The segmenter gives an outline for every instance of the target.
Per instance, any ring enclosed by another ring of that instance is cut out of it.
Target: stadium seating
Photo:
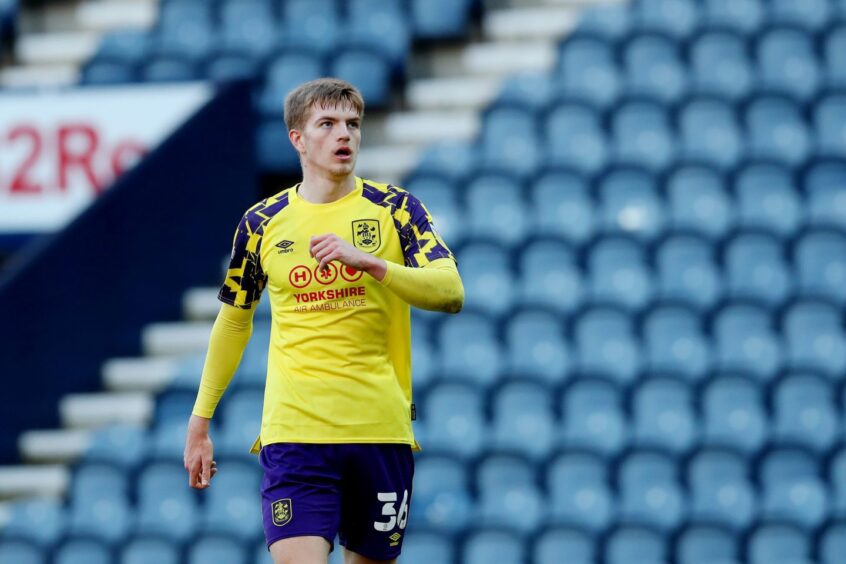
[[[483,114],[479,138],[432,145],[403,184],[423,201],[458,258],[466,292],[466,311],[455,317],[413,316],[416,432],[421,444],[403,562],[417,563],[794,564],[841,564],[846,547],[846,336],[843,313],[846,296],[846,4],[832,0],[637,0],[588,9],[577,28],[558,47],[558,59],[551,72],[510,78]],[[255,497],[258,467],[245,453],[258,431],[268,314],[264,309],[234,384],[223,400],[214,430],[221,471],[214,489],[198,497],[186,490],[180,462],[184,423],[203,358],[186,359],[170,388],[160,397],[151,427],[101,428],[74,474],[65,503],[39,500],[14,504],[0,543],[0,562],[67,564],[113,557],[122,562],[267,562]],[[256,76],[256,105],[263,114],[257,146],[265,170],[291,170],[298,165],[282,125],[282,95],[296,82],[331,72],[361,85],[369,104],[389,106],[413,40],[460,36],[478,4],[468,1],[317,0],[201,2],[169,0],[151,34],[123,32],[107,36],[81,74],[86,84]],[[345,55],[328,58],[341,44]]]

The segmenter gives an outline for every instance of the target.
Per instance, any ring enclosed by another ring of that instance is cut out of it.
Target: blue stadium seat
[[[765,521],[758,524],[748,537],[746,551],[748,564],[811,564],[811,545],[810,540],[802,530],[794,526],[777,520],[773,522]]]
[[[525,533],[535,530],[544,519],[546,508],[544,497],[536,481],[534,467],[523,459],[515,455],[494,453],[482,459],[477,468],[476,479],[479,496],[477,507],[478,511],[477,522],[485,526],[494,526]]]
[[[818,100],[813,113],[813,117],[816,133],[817,149],[820,154],[842,159],[846,156],[846,93],[839,93],[826,96]]]
[[[515,277],[510,263],[511,259],[509,252],[504,248],[496,243],[480,239],[472,240],[462,247],[459,253],[465,294],[465,307],[471,309],[475,308],[493,314],[502,314],[509,310],[516,298],[514,279]]]
[[[617,236],[608,236],[595,241],[587,255],[587,268],[591,286],[591,295],[593,300],[599,302],[608,302],[634,311],[646,306],[654,295],[654,285],[651,273],[642,248],[635,239]]]
[[[691,99],[681,107],[678,118],[681,144],[684,155],[688,158],[701,160],[707,164],[725,169],[735,166],[745,151],[745,144],[732,106],[725,101],[715,98],[697,97]]]
[[[836,564],[846,552],[846,524],[842,520],[829,523],[823,531],[819,542],[818,561],[822,564]]]
[[[411,21],[405,10],[406,5],[390,0],[349,0],[346,4],[347,12],[346,31],[348,44],[352,46],[366,46],[374,48],[386,54],[398,68],[403,64],[410,47],[411,37]]]
[[[253,461],[247,463],[234,460],[223,460],[218,463],[220,474],[215,477],[214,487],[209,489],[204,502],[204,528],[206,532],[231,534],[243,540],[249,540],[262,533],[261,507],[259,497],[261,473],[260,467]]]
[[[812,141],[808,128],[798,106],[787,98],[776,96],[759,96],[750,102],[746,109],[745,121],[748,132],[749,153],[754,157],[783,162],[791,166],[798,166],[806,160],[810,153]]]
[[[555,93],[555,78],[547,72],[522,72],[505,78],[496,98],[496,104],[512,104],[528,106],[536,111],[543,110],[550,104]]]
[[[683,305],[671,302],[655,305],[646,312],[643,322],[641,333],[643,337],[648,371],[652,372],[680,374],[692,382],[701,380],[713,364],[709,341],[702,330],[699,316],[695,311]]]
[[[111,564],[112,560],[111,551],[107,545],[92,539],[74,538],[62,544],[54,553],[53,564]]]
[[[666,192],[669,220],[675,230],[694,231],[713,240],[722,238],[734,224],[735,218],[734,205],[730,197],[725,179],[716,169],[705,165],[695,164],[683,164],[671,172],[666,182]]]
[[[665,564],[668,560],[668,552],[664,537],[662,533],[653,529],[634,524],[621,524],[616,526],[609,532],[604,545],[605,559],[605,564],[629,564],[633,562],[640,564]]]
[[[140,72],[140,78],[145,82],[163,83],[192,81],[200,79],[200,74],[196,66],[188,60],[179,57],[169,56],[160,56],[160,57],[150,60],[143,66]]]
[[[827,475],[831,489],[832,505],[833,514],[838,518],[842,518],[846,517],[846,448],[842,444],[833,454],[828,462]]]
[[[425,390],[434,379],[438,370],[437,361],[437,352],[429,335],[423,336],[417,320],[422,318],[412,315],[412,371],[415,389],[420,390]]]
[[[817,92],[822,78],[812,38],[800,29],[779,27],[774,27],[767,30],[758,40],[756,52],[759,74],[760,86],[770,90],[786,94],[800,100],[808,100]]]
[[[782,321],[782,332],[786,340],[788,361],[791,366],[798,369],[809,369],[818,371],[832,378],[843,379],[846,368],[846,337],[841,320],[843,314],[838,307],[832,303],[816,300],[801,300],[790,305],[784,313]]]
[[[738,101],[748,94],[754,84],[755,74],[743,36],[724,28],[706,29],[695,38],[690,46],[691,78],[697,92]]]
[[[186,564],[248,564],[247,555],[242,543],[234,539],[223,536],[206,536],[194,540],[188,550]]]
[[[263,0],[229,0],[222,5],[220,13],[221,29],[218,38],[223,48],[231,50],[243,50],[258,58],[264,57],[279,45],[279,30],[269,1]]]
[[[368,109],[385,107],[390,103],[391,83],[391,62],[385,54],[371,48],[349,48],[331,59],[330,75],[348,81],[357,87],[361,93]]]
[[[571,363],[569,348],[560,319],[553,313],[546,310],[522,309],[509,320],[505,328],[505,338],[508,350],[509,365],[511,372],[517,375],[537,376],[553,385],[562,382],[567,376]]]
[[[81,70],[80,83],[86,85],[102,85],[125,84],[139,81],[138,69],[130,63],[114,60],[102,58],[97,58],[87,62]]]
[[[655,259],[660,297],[666,300],[679,300],[701,309],[707,309],[714,305],[723,293],[722,277],[713,257],[714,251],[708,242],[696,235],[680,233],[666,238],[658,245]]]
[[[186,483],[186,473],[180,462],[157,462],[145,467],[139,475],[137,495],[138,499],[138,518],[134,530],[135,534],[160,535],[174,541],[183,542],[193,537],[199,520],[199,514],[195,496]]]
[[[156,458],[173,460],[177,461],[182,460],[183,456],[187,431],[187,427],[184,420],[180,421],[177,417],[172,417],[168,419],[159,421],[155,426],[151,433],[148,443],[151,455]]]
[[[544,121],[545,142],[548,153],[548,161],[563,166],[571,167],[582,174],[594,174],[603,169],[611,156],[609,143],[597,112],[586,104],[569,101],[563,101],[554,105],[547,114]]]
[[[686,513],[687,503],[677,475],[676,463],[672,456],[662,451],[644,450],[634,450],[622,458],[617,469],[617,482],[620,494],[620,516],[629,522],[635,522],[668,531],[679,525]]]
[[[634,444],[639,447],[651,447],[670,451],[677,454],[684,454],[698,441],[699,429],[697,418],[694,408],[691,390],[685,382],[677,378],[655,377],[641,382],[634,392],[632,397],[633,431]]]
[[[559,90],[567,95],[591,104],[596,104],[602,107],[609,107],[617,100],[622,88],[622,74],[617,65],[612,48],[603,38],[586,35],[574,35],[563,42],[559,52],[557,73],[560,83]]]
[[[792,270],[786,261],[782,244],[778,239],[766,232],[754,231],[743,231],[738,233],[725,243],[723,260],[729,298],[759,300],[772,307],[780,306],[792,294],[793,288]]]
[[[641,363],[640,345],[636,338],[630,317],[622,311],[615,308],[598,306],[587,310],[577,319],[575,327],[575,338],[579,369],[584,372],[608,376],[622,383],[631,382],[640,371]]]
[[[149,564],[153,562],[157,564],[180,564],[180,552],[178,546],[164,539],[153,537],[139,537],[135,536],[120,550],[120,555],[119,564]]]
[[[805,0],[798,2],[791,0],[770,0],[769,15],[770,22],[781,24],[795,25],[801,27],[807,32],[815,32],[820,30],[830,22],[833,12],[829,0]]]
[[[6,562],[18,564],[48,564],[48,556],[42,549],[35,545],[19,539],[4,539],[0,538],[0,562]]]
[[[761,389],[756,381],[739,375],[726,374],[717,376],[707,383],[702,400],[703,432],[703,441],[704,445],[730,447],[748,454],[756,453],[764,444],[769,434],[769,426],[763,402]]]
[[[596,6],[589,5],[584,8],[578,25],[577,32],[600,37],[612,43],[622,39],[628,34],[632,25],[632,14],[628,5],[620,4],[604,4]]]
[[[773,232],[784,238],[793,235],[804,221],[803,202],[791,173],[786,167],[772,163],[757,163],[753,162],[742,167],[735,175],[734,185],[739,211],[739,222],[742,227],[765,229]]]
[[[640,166],[656,172],[665,169],[673,160],[675,153],[675,139],[665,109],[661,105],[645,100],[635,100],[626,102],[617,107],[611,121],[611,129],[613,133],[616,162]]]
[[[690,494],[690,518],[727,527],[736,532],[744,530],[757,515],[757,502],[755,490],[749,479],[746,463],[743,456],[738,452],[731,450],[714,448],[697,450],[688,462],[686,472],[687,482]]]
[[[460,551],[460,557],[459,561],[463,564],[489,564],[493,562],[500,564],[521,564],[525,562],[526,548],[522,538],[516,532],[506,531],[499,528],[479,528],[470,532]]]
[[[469,384],[452,382],[437,385],[427,394],[425,403],[420,413],[426,436],[426,445],[434,450],[443,450],[454,456],[472,457],[480,453],[485,441],[488,427],[484,417],[480,390]]]
[[[466,310],[462,315],[446,318],[442,324],[437,339],[440,353],[442,357],[442,373],[451,378],[456,376],[469,378],[479,385],[489,385],[494,383],[505,369],[504,353],[498,338],[496,326],[488,317]]]
[[[288,0],[279,4],[282,10],[283,30],[283,37],[286,44],[292,47],[301,46],[306,46],[322,54],[327,54],[335,48],[341,37],[341,31],[344,24],[340,17],[337,0]]]
[[[257,101],[259,109],[266,116],[282,117],[284,100],[286,95],[297,86],[303,82],[324,76],[324,66],[321,60],[314,52],[289,50],[280,53],[271,59],[266,69],[264,86]],[[285,131],[287,140],[287,130]]]
[[[668,34],[679,40],[687,37],[695,29],[699,16],[699,8],[696,0],[641,0],[632,5],[638,29],[660,32]]]
[[[755,33],[766,19],[764,4],[761,0],[704,0],[703,10],[707,24],[716,27],[726,27],[740,33],[749,35]]]
[[[129,468],[135,467],[146,455],[148,447],[146,432],[142,427],[126,424],[106,426],[98,430],[92,435],[91,440],[85,454],[85,461],[101,461]]]
[[[840,160],[830,160],[813,163],[808,169],[804,177],[804,187],[807,193],[807,197],[809,221],[813,225],[829,225],[841,228],[846,228],[846,190],[842,187],[846,186],[846,165]]]
[[[467,210],[465,217],[469,224],[470,235],[489,240],[511,247],[519,245],[527,235],[530,225],[530,217],[522,191],[522,186],[519,180],[508,174],[483,173],[468,184],[466,188]]]
[[[652,241],[664,230],[665,216],[663,202],[659,196],[655,179],[647,172],[635,168],[621,167],[612,170],[602,178],[597,190],[600,207],[603,230],[607,232],[619,232],[628,234],[642,241]]]
[[[629,430],[628,423],[623,409],[620,389],[613,381],[597,378],[579,378],[566,387],[560,401],[560,411],[562,415],[562,437],[565,446],[570,449],[589,449],[609,457],[618,454],[627,443]]]
[[[827,83],[831,86],[836,87],[842,87],[846,86],[846,62],[841,55],[846,49],[846,25],[840,24],[831,29],[826,36],[824,46],[824,61],[826,72]]]
[[[560,236],[575,244],[582,244],[588,241],[595,231],[595,216],[594,206],[586,179],[577,172],[565,169],[553,169],[543,174],[534,181],[531,190],[532,213],[535,224],[534,230],[539,234]]]
[[[543,149],[536,117],[531,107],[503,104],[491,107],[486,111],[479,139],[481,146],[483,164],[493,169],[508,170],[521,175],[530,175],[536,171],[542,162]]]
[[[469,524],[472,517],[473,501],[469,495],[467,469],[462,462],[448,455],[429,454],[428,445],[425,445],[425,453],[416,460],[414,479],[414,501],[411,505],[411,518],[415,524],[414,531],[420,524],[439,533],[451,533],[461,529]],[[407,545],[403,544],[403,558],[406,558]]]
[[[417,527],[415,527],[407,533],[402,546],[402,554],[403,564],[428,564],[435,562],[450,564],[455,564],[455,551],[453,543],[450,538],[441,533],[422,531]]]
[[[9,509],[7,521],[2,531],[2,536],[8,538],[12,537],[31,541],[42,548],[46,548],[58,541],[68,526],[66,513],[59,500],[44,497],[26,499],[12,503]],[[8,562],[18,562],[9,557]],[[1,557],[4,549],[0,548]],[[0,559],[3,563],[8,561]]]
[[[774,433],[780,442],[800,445],[820,453],[825,452],[832,447],[839,434],[838,408],[834,396],[834,392],[824,376],[798,372],[789,374],[777,382],[774,394],[773,408],[774,416]]]
[[[410,177],[403,186],[423,203],[432,216],[437,229],[448,245],[452,248],[461,243],[466,236],[467,229],[463,217],[463,209],[458,198],[458,190],[456,184],[444,175],[423,173]]]
[[[688,88],[688,76],[675,42],[667,36],[652,34],[641,34],[630,37],[624,48],[624,57],[626,77],[626,89],[628,94],[655,98],[664,103],[672,103],[678,101]]]
[[[222,82],[234,80],[249,79],[257,76],[259,72],[259,60],[247,52],[231,50],[233,51],[219,51],[212,55],[206,62],[204,70],[204,76],[209,79],[216,82]]]
[[[216,452],[231,456],[247,456],[250,448],[260,431],[263,405],[263,392],[258,389],[243,389],[235,392],[228,396],[221,407],[223,421]]]
[[[793,447],[777,447],[768,451],[759,464],[757,471],[758,478],[761,485],[762,499],[761,513],[765,518],[781,520],[808,529],[818,527],[829,514],[829,492],[821,477],[815,456],[811,452]]]
[[[117,542],[123,540],[130,531],[133,519],[132,510],[128,501],[128,485],[124,470],[110,465],[93,463],[80,466],[75,474],[71,489],[71,497],[69,521],[69,532],[78,535],[87,535],[108,542]]]
[[[553,397],[541,382],[522,379],[508,382],[496,391],[492,399],[492,443],[495,448],[519,453],[526,458],[536,459],[544,458],[551,452],[556,436],[556,422],[553,407]]]
[[[558,564],[563,561],[569,564],[591,564],[596,561],[598,556],[596,546],[592,536],[579,528],[557,527],[544,529],[535,540],[532,547],[532,561],[536,564]]]
[[[130,29],[122,29],[105,34],[100,41],[94,57],[96,59],[102,58],[119,61],[126,63],[139,63],[149,54],[152,42],[149,34],[146,30]]]
[[[796,270],[799,295],[806,297],[820,297],[836,301],[840,305],[846,304],[846,234],[835,230],[817,229],[802,233],[794,243],[793,260]]]
[[[676,539],[675,546],[675,556],[677,564],[733,564],[739,561],[739,548],[736,536],[727,528],[705,522],[694,522],[684,526]]]
[[[784,359],[782,341],[772,327],[769,311],[752,303],[729,303],[722,307],[715,315],[712,329],[717,348],[718,365],[724,370],[734,370],[745,371],[753,374],[762,381],[770,380],[781,367]]]
[[[557,524],[577,527],[596,533],[602,531],[611,523],[616,511],[616,502],[610,485],[606,461],[591,453],[568,450],[551,459],[546,470],[546,490],[549,495],[552,521]]]
[[[417,170],[435,174],[442,174],[454,180],[462,180],[476,169],[479,160],[478,149],[475,143],[458,140],[452,140],[434,144],[424,151],[420,158]]]
[[[539,239],[527,244],[520,255],[519,264],[520,273],[519,298],[523,305],[538,305],[560,314],[571,313],[581,306],[585,297],[585,290],[580,269],[573,251],[564,241],[552,239]]]
[[[411,22],[413,33],[416,38],[431,39],[457,38],[465,35],[469,20],[470,12],[474,0],[411,0],[410,10]]]
[[[179,57],[195,61],[201,60],[209,54],[217,37],[211,3],[188,0],[174,0],[162,4],[159,20],[153,39],[153,50],[158,53],[166,55]]]

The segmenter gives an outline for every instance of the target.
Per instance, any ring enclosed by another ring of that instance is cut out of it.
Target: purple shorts
[[[342,546],[370,559],[387,560],[399,557],[408,516],[414,469],[414,461],[410,445],[399,444],[320,444],[276,443],[264,446],[260,453],[260,462],[264,470],[262,482],[262,506],[265,534],[268,547],[280,539],[302,536],[323,536],[332,545],[337,533]]]

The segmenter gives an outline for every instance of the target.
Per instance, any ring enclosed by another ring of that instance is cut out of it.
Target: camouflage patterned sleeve
[[[243,217],[235,233],[231,257],[224,283],[219,292],[218,299],[226,304],[244,309],[250,309],[259,299],[267,281],[267,277],[261,266],[260,251],[264,224],[261,217],[255,214],[250,210]]]
[[[449,258],[455,261],[454,256],[434,227],[432,217],[422,202],[409,193],[407,193],[396,213],[399,225],[399,234],[405,260],[405,266],[422,267],[437,259],[444,258]]]

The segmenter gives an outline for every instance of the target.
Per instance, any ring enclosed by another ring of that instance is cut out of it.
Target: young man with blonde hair
[[[251,333],[253,313],[263,290],[267,289],[273,314],[261,433],[253,448],[263,466],[262,501],[266,541],[276,564],[326,564],[336,532],[345,548],[346,564],[394,562],[400,553],[412,490],[413,450],[419,449],[412,432],[415,409],[411,399],[410,306],[456,314],[463,305],[463,289],[453,255],[433,227],[432,218],[419,200],[400,188],[355,177],[354,168],[360,145],[364,102],[357,89],[343,81],[326,77],[300,85],[285,99],[285,118],[291,142],[299,153],[303,172],[302,182],[256,204],[245,213],[236,231],[229,268],[218,298],[223,302],[213,328],[197,400],[190,420],[185,452],[185,465],[191,487],[206,489],[217,470],[208,431],[210,418],[233,375]]]

